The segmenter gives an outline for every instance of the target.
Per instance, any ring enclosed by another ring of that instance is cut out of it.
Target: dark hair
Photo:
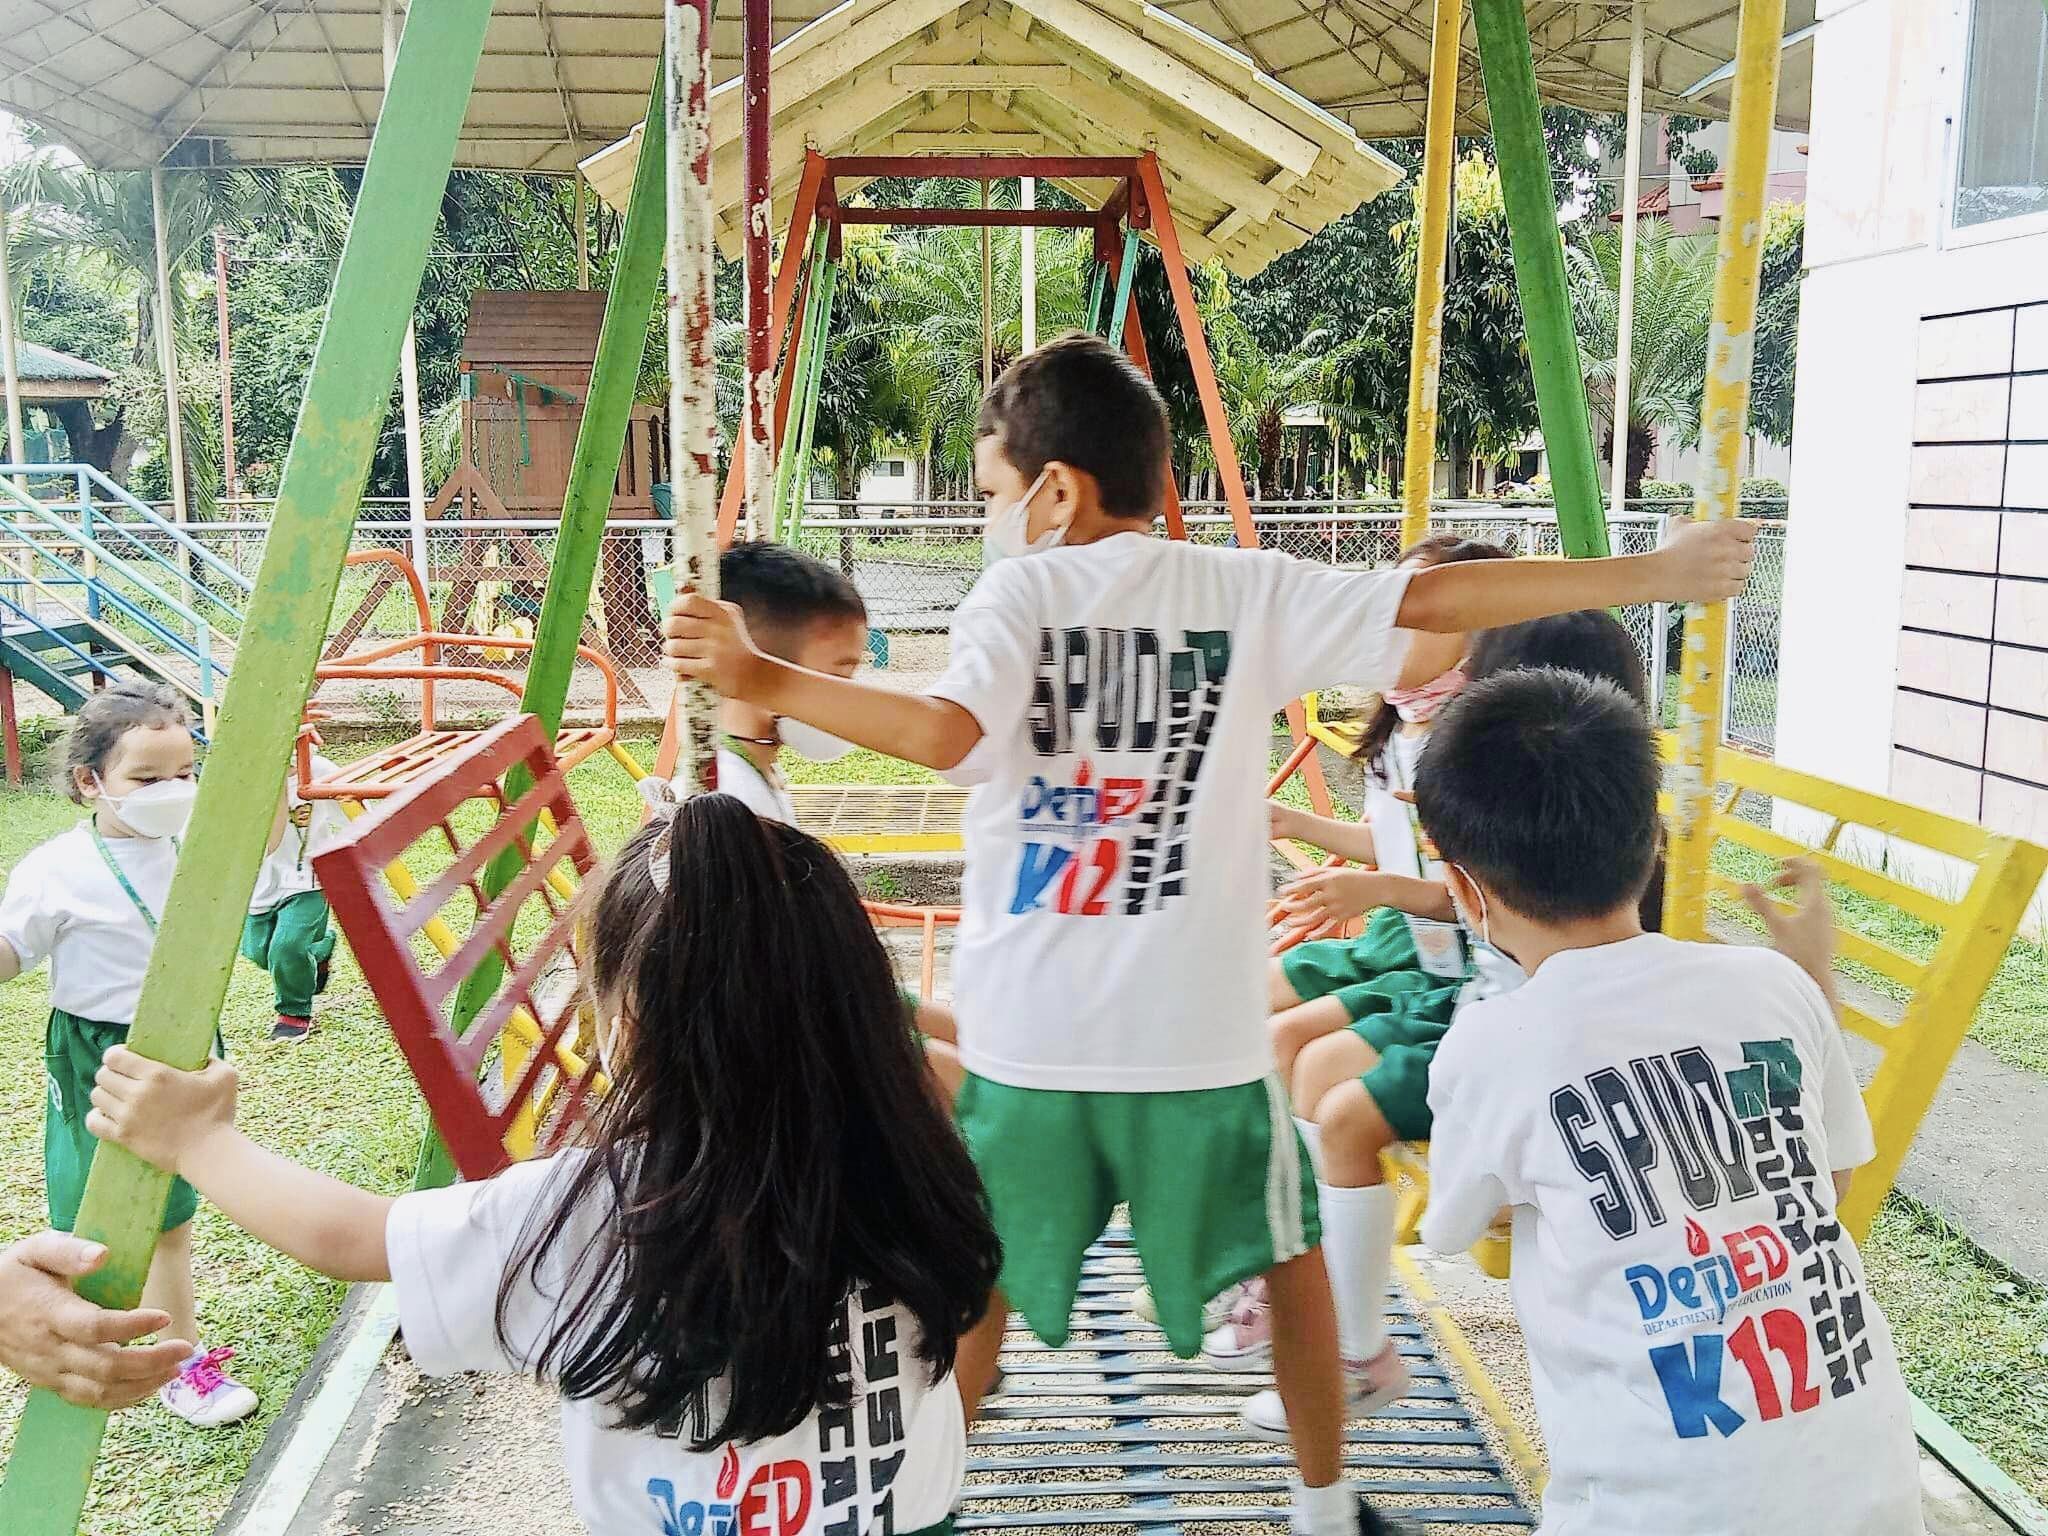
[[[686,1424],[694,1449],[785,1434],[821,1405],[847,1406],[843,1309],[854,1286],[870,1287],[906,1308],[920,1324],[919,1353],[937,1380],[952,1367],[958,1339],[985,1311],[1001,1262],[987,1201],[965,1147],[933,1090],[886,955],[837,856],[803,831],[761,818],[728,794],[688,799],[673,819],[666,892],[657,890],[648,863],[662,823],[649,823],[628,840],[588,903],[583,965],[589,988],[623,1019],[624,1048],[587,1133],[595,1150],[533,1221],[498,1298],[500,1339],[513,1275],[569,1272],[536,1369],[570,1399],[604,1399],[626,1429]],[[594,1203],[608,1209],[603,1225],[584,1242],[576,1213]],[[724,1377],[730,1392],[722,1417],[711,1423],[707,1388]]]
[[[1631,696],[1645,712],[1650,707],[1647,675],[1633,638],[1611,614],[1603,610],[1582,610],[1485,631],[1475,645],[1467,668],[1471,682],[1511,669],[1552,667],[1611,682]]]
[[[1516,912],[1536,922],[1553,923],[1601,916],[1638,901],[1652,873],[1660,837],[1658,813],[1659,764],[1654,739],[1641,708],[1614,684],[1554,668],[1512,670],[1468,685],[1438,719],[1415,790],[1420,821],[1444,861],[1460,865]]]
[[[1402,551],[1396,561],[1396,565],[1415,561],[1426,568],[1471,561],[1511,558],[1506,551],[1493,544],[1448,533],[1427,536]],[[1400,722],[1398,711],[1382,697],[1376,705],[1353,755],[1378,777],[1382,777],[1378,764]]]
[[[67,737],[63,788],[74,803],[85,804],[77,787],[77,770],[84,769],[97,775],[103,772],[123,737],[133,729],[172,726],[190,730],[192,721],[183,696],[168,684],[123,682],[91,695],[81,707]]]
[[[1057,461],[1088,474],[1096,481],[1103,511],[1115,517],[1149,520],[1160,510],[1170,469],[1170,445],[1166,407],[1157,389],[1122,351],[1096,336],[1079,332],[1063,335],[1016,360],[993,385],[981,402],[977,436],[996,436],[1004,455],[1026,481],[1034,480],[1047,463]]]
[[[849,578],[832,566],[783,544],[762,540],[734,544],[721,555],[719,567],[720,596],[740,607],[751,632],[766,644],[794,649],[804,628],[822,619],[867,621],[865,603]]]
[[[1475,647],[1468,668],[1473,681],[1518,668],[1554,667],[1612,683],[1632,697],[1646,714],[1651,707],[1647,675],[1634,640],[1620,622],[1604,610],[1583,610],[1483,632]],[[1659,850],[1639,904],[1639,918],[1646,931],[1661,931],[1663,902],[1664,864],[1661,837]]]

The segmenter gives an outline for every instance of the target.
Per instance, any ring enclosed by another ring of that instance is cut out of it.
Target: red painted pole
[[[759,537],[772,530],[773,447],[769,424],[771,381],[775,361],[771,324],[772,209],[770,183],[770,60],[772,37],[770,0],[745,0],[743,41],[744,253],[745,313],[747,336],[742,459],[749,535]]]

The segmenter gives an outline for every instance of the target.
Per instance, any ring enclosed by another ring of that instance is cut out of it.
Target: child
[[[1327,1259],[1339,1290],[1367,1298],[1383,1294],[1391,1268],[1397,1199],[1384,1180],[1380,1153],[1396,1142],[1422,1140],[1431,1134],[1428,1092],[1432,1063],[1457,1016],[1475,1001],[1519,986],[1521,972],[1475,933],[1457,932],[1461,971],[1457,979],[1384,977],[1360,989],[1375,1001],[1351,1026],[1324,1033],[1299,1051],[1288,1084],[1300,1131],[1316,1156]],[[1468,670],[1472,680],[1523,667],[1557,665],[1619,685],[1647,712],[1647,688],[1641,663],[1627,631],[1605,611],[1585,611],[1487,631],[1474,648]],[[1369,1412],[1401,1398],[1411,1386],[1408,1368],[1386,1338],[1382,1311],[1362,1305],[1340,1311],[1340,1322],[1356,1325],[1340,1342],[1355,1379],[1365,1384],[1358,1411]],[[1261,1291],[1249,1289],[1205,1344],[1205,1357],[1222,1369],[1257,1370],[1269,1354],[1270,1321]],[[1277,1430],[1284,1426],[1284,1408],[1274,1392],[1262,1392],[1247,1402],[1246,1415]],[[1435,886],[1449,910],[1449,892],[1439,864]],[[1644,923],[1654,928],[1661,914],[1652,909]]]
[[[610,1086],[576,1148],[515,1166],[491,1180],[389,1199],[350,1187],[264,1151],[234,1128],[235,1075],[223,1063],[182,1074],[123,1050],[110,1052],[93,1097],[96,1130],[192,1181],[248,1232],[337,1279],[395,1281],[402,1331],[415,1364],[432,1376],[468,1370],[538,1375],[561,1391],[565,1458],[576,1512],[596,1536],[738,1527],[874,1533],[942,1530],[965,1473],[961,1398],[949,1380],[958,1338],[980,1313],[1000,1260],[985,1201],[962,1143],[931,1094],[880,947],[839,859],[801,831],[761,819],[728,794],[696,797],[636,832],[593,892],[587,964]]]
[[[1464,686],[1470,635],[1419,636],[1412,642],[1405,672],[1427,677],[1417,686],[1386,690],[1359,746],[1370,776],[1361,819],[1355,822],[1322,817],[1271,801],[1271,835],[1297,839],[1372,868],[1318,870],[1282,888],[1280,901],[1291,926],[1321,926],[1340,905],[1346,918],[1374,912],[1360,936],[1303,942],[1269,963],[1273,1032],[1279,1074],[1289,1082],[1297,1054],[1309,1041],[1400,1004],[1445,1022],[1465,961],[1441,882],[1415,833],[1412,805],[1415,771],[1434,716]],[[1418,570],[1473,560],[1508,558],[1496,545],[1437,534],[1404,551],[1395,569]]]
[[[1505,1204],[1514,1207],[1513,1289],[1550,1459],[1544,1533],[1654,1531],[1663,1536],[1917,1536],[1923,1525],[1910,1408],[1884,1317],[1866,1290],[1859,1254],[1836,1215],[1851,1170],[1873,1156],[1872,1130],[1832,1011],[1830,916],[1818,873],[1809,865],[1780,877],[1800,898],[1789,919],[1750,892],[1785,952],[1679,941],[1642,931],[1637,902],[1658,850],[1659,758],[1643,713],[1617,688],[1558,671],[1517,671],[1474,683],[1438,724],[1418,793],[1422,820],[1446,861],[1454,897],[1470,929],[1514,956],[1528,979],[1516,990],[1471,1006],[1436,1056],[1429,1095],[1436,1125],[1423,1241],[1442,1252],[1466,1248]]]
[[[1266,551],[1219,549],[1151,537],[1170,471],[1168,426],[1159,394],[1122,354],[1098,338],[1070,335],[1018,360],[985,399],[975,453],[993,563],[955,616],[949,670],[928,694],[900,693],[793,667],[757,651],[731,608],[684,593],[664,621],[671,665],[741,699],[980,784],[965,816],[966,864],[955,973],[966,1079],[957,1113],[1008,1241],[1001,1291],[962,1350],[961,1377],[971,1393],[988,1382],[1011,1301],[1049,1346],[1064,1342],[1084,1252],[1124,1202],[1163,1328],[1183,1358],[1200,1349],[1204,1301],[1263,1272],[1275,1306],[1274,1360],[1299,1463],[1291,1520],[1313,1536],[1386,1528],[1339,1476],[1344,1397],[1309,1167],[1289,1120],[1264,1027],[1265,815],[1254,794],[1267,773],[1274,711],[1309,688],[1344,679],[1379,689],[1396,684],[1404,645],[1395,626],[1450,633],[1596,604],[1725,595],[1747,574],[1753,531],[1732,523],[1694,526],[1657,554],[1614,561],[1465,563],[1418,572],[1345,572]]]
[[[720,556],[719,578],[722,596],[738,608],[752,634],[767,652],[799,667],[850,679],[867,657],[868,621],[863,600],[846,575],[819,560],[776,542],[737,542]],[[717,757],[720,789],[743,801],[759,815],[794,827],[797,821],[794,806],[778,770],[780,751],[786,744],[813,761],[832,761],[854,750],[851,743],[737,699],[721,703],[722,740]],[[950,1097],[964,1079],[957,1052],[957,1030],[952,1011],[906,990],[901,994],[925,1045],[933,1073]]]
[[[49,959],[51,1008],[46,1035],[45,1178],[51,1227],[68,1232],[74,1225],[96,1144],[86,1122],[93,1077],[104,1050],[127,1039],[197,787],[191,721],[180,696],[168,686],[124,682],[92,696],[81,708],[68,740],[66,782],[71,800],[92,810],[84,822],[30,852],[15,868],[0,899],[0,983]],[[191,1224],[198,1201],[189,1183],[172,1182],[142,1304],[168,1316],[171,1338],[198,1341],[192,1274]],[[220,1369],[233,1351],[195,1345],[177,1373],[158,1393],[166,1409],[196,1427],[210,1428],[240,1420],[257,1408],[256,1395]]]
[[[241,944],[242,955],[270,974],[275,991],[276,1019],[271,1032],[272,1040],[298,1041],[310,1034],[314,996],[326,990],[337,935],[330,925],[328,903],[319,889],[310,858],[312,845],[346,824],[345,819],[332,801],[307,801],[299,796],[295,775],[289,769],[265,858],[258,871]],[[316,754],[312,760],[318,778],[335,773],[334,764]]]

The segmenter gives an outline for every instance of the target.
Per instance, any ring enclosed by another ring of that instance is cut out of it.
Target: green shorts
[[[1462,980],[1466,961],[1455,925],[1413,920],[1391,908],[1376,909],[1358,938],[1314,941],[1298,945],[1280,958],[1288,984],[1304,1002],[1335,995],[1353,1022],[1384,1010],[1389,993],[1432,990]],[[1416,929],[1430,935],[1438,957],[1433,969],[1417,948]]]
[[[46,1191],[51,1227],[68,1232],[74,1226],[97,1142],[85,1124],[96,1074],[106,1049],[126,1041],[131,1026],[86,1020],[53,1008],[47,1027],[45,1059],[47,1090],[44,1148]],[[173,1178],[160,1230],[170,1231],[190,1221],[197,1210],[197,1193],[189,1183]]]
[[[1128,1204],[1133,1236],[1162,1327],[1176,1355],[1191,1359],[1202,1348],[1204,1304],[1231,1286],[1308,1252],[1321,1242],[1313,1172],[1277,1078],[1210,1090],[1149,1093],[1096,1093],[1022,1088],[997,1084],[969,1074],[957,1099],[957,1118],[988,1192],[1004,1255],[1001,1288],[1038,1338],[1055,1349],[1066,1341],[1084,1255],[1120,1204]]]
[[[1426,1140],[1433,1125],[1428,1102],[1429,1071],[1441,1039],[1450,1026],[1464,983],[1416,973],[1404,973],[1408,979],[1420,978],[1429,984],[1386,986],[1376,993],[1362,990],[1367,1007],[1355,1016],[1350,1030],[1375,1050],[1379,1059],[1360,1079],[1394,1132],[1403,1140]]]

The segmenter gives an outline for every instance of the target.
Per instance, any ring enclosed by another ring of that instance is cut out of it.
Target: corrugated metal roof
[[[382,93],[379,0],[0,0],[0,105],[42,123],[98,167],[148,166],[187,140],[240,162],[358,162],[366,153]],[[497,0],[458,155],[464,166],[559,173],[628,132],[641,114],[660,37],[660,0]],[[1175,52],[1175,25],[1198,30],[1241,54],[1251,67],[1369,139],[1417,134],[1426,96],[1432,0],[1165,0],[1156,11],[1126,0],[1074,0]],[[1540,0],[1529,7],[1539,82],[1548,100],[1616,110],[1626,93],[1630,0]],[[1711,93],[1692,103],[1683,94],[1732,60],[1738,8],[1733,0],[1646,0],[1648,108],[1722,111]],[[1810,87],[1810,47],[1788,56],[1779,107],[1782,126],[1804,126]],[[713,38],[715,75],[722,80],[738,72],[740,0],[720,0]],[[1469,26],[1460,83],[1460,131],[1483,127],[1484,108]],[[774,36],[780,41],[834,8],[828,0],[775,0]],[[1816,0],[1791,0],[1787,28],[1812,24]]]
[[[21,340],[17,345],[17,373],[22,382],[110,382],[116,377],[113,373],[92,363],[49,348]]]

